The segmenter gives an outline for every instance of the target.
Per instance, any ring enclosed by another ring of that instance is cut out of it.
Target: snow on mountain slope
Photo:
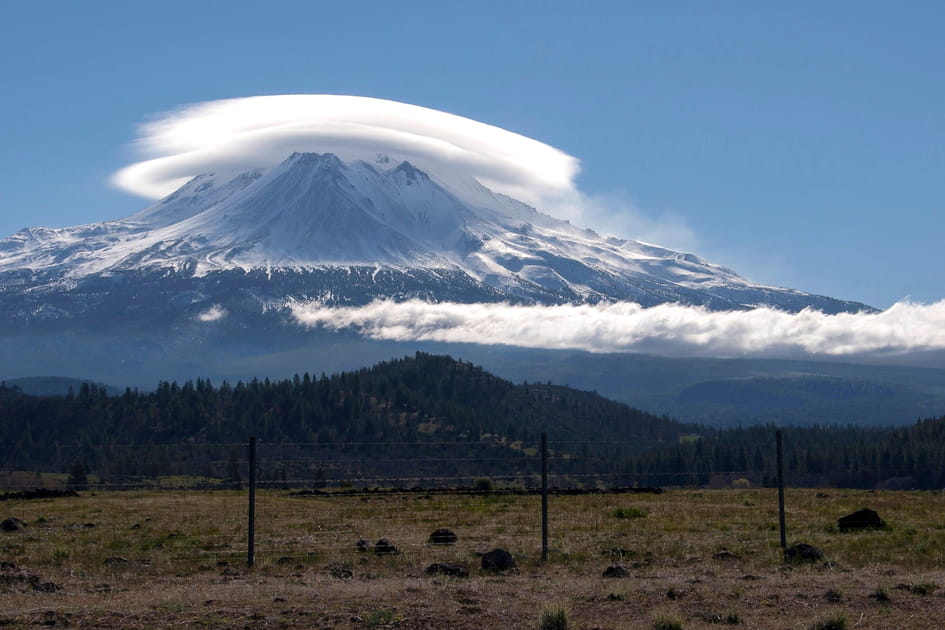
[[[296,153],[271,170],[200,175],[161,201],[125,219],[63,229],[29,228],[0,241],[0,292],[16,287],[67,287],[89,278],[160,272],[196,278],[224,272],[262,270],[314,274],[366,267],[385,270],[392,284],[375,288],[376,297],[388,297],[392,288],[404,285],[396,274],[411,274],[417,283],[434,282],[424,297],[439,300],[445,283],[479,286],[468,299],[481,299],[482,291],[518,301],[550,303],[629,299],[648,306],[669,301],[704,305],[713,309],[739,309],[767,303],[793,312],[809,306],[830,312],[853,311],[868,307],[792,290],[753,284],[731,271],[693,256],[637,241],[606,237],[541,213],[527,205],[491,191],[473,180],[445,182],[407,163],[382,156],[373,164],[361,161],[343,162],[332,154]]]

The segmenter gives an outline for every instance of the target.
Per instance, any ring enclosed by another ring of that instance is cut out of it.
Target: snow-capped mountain
[[[862,304],[752,283],[730,270],[693,256],[637,241],[607,237],[551,217],[509,197],[491,192],[473,179],[440,178],[403,161],[380,156],[376,162],[344,162],[332,154],[296,153],[273,169],[197,176],[171,195],[125,219],[62,229],[28,228],[0,241],[0,312],[19,322],[82,317],[107,306],[151,315],[177,307],[181,315],[205,315],[210,307],[276,309],[294,299],[319,299],[328,303],[358,304],[375,298],[556,303],[626,300],[648,305],[677,301],[722,310],[768,305],[795,312],[808,306],[831,313],[869,309]]]

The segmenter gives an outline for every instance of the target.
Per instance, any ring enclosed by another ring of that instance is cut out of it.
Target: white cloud
[[[228,314],[227,310],[219,305],[214,305],[207,310],[202,312],[197,315],[197,320],[205,323],[214,322],[223,319]]]
[[[428,341],[507,345],[551,349],[578,349],[593,352],[642,352],[675,356],[708,356],[723,357],[820,355],[837,357],[867,354],[894,355],[920,351],[945,349],[945,300],[929,305],[902,302],[880,313],[827,315],[810,309],[794,314],[767,308],[744,311],[718,312],[670,303],[646,309],[632,302],[591,305],[523,306],[504,304],[425,303],[417,300],[405,302],[377,301],[362,307],[328,307],[315,302],[294,304],[290,307],[296,320],[304,326],[332,329],[353,328],[370,338],[403,341]]]
[[[134,147],[144,159],[117,172],[111,182],[125,191],[155,199],[166,196],[197,174],[272,167],[296,151],[333,152],[343,159],[373,161],[380,152],[408,160],[443,179],[474,177],[487,187],[526,202],[547,213],[597,231],[695,252],[700,244],[682,217],[667,212],[655,217],[642,212],[626,195],[615,193],[588,195],[578,190],[574,181],[580,170],[580,160],[550,145],[497,127],[433,109],[375,98],[337,95],[274,95],[212,101],[185,106],[159,115],[139,127]]]
[[[171,193],[187,179],[203,173],[275,166],[294,151],[331,152],[346,160],[373,160],[378,153],[390,153],[414,163],[420,168],[438,173],[459,172],[476,177],[485,186],[539,206],[550,199],[573,195],[579,160],[553,147],[512,132],[463,117],[423,107],[374,98],[336,95],[278,95],[220,100],[190,105],[161,115],[140,127],[136,148],[147,159],[124,168],[113,176],[113,183],[126,191],[156,199]]]
[[[601,233],[616,235],[665,247],[679,251],[692,252],[702,251],[703,247],[696,233],[682,216],[670,211],[655,215],[642,211],[636,203],[621,191],[590,195],[579,193],[570,218],[576,225],[589,227]],[[567,208],[561,208],[558,213],[568,214]]]

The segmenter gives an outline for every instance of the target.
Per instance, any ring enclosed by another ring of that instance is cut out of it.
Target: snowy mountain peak
[[[493,193],[474,179],[426,173],[407,161],[380,154],[374,164],[361,161],[344,162],[332,153],[293,153],[275,168],[234,173],[213,173],[196,176],[174,193],[126,219],[71,228],[24,230],[0,242],[0,290],[5,277],[22,277],[24,271],[52,284],[108,275],[158,271],[198,278],[220,272],[282,269],[292,273],[333,274],[339,269],[370,268],[427,280],[407,292],[378,284],[364,295],[457,299],[448,285],[478,287],[468,299],[504,298],[548,303],[628,300],[650,305],[666,302],[700,304],[717,309],[743,308],[765,303],[796,311],[808,305],[833,311],[863,307],[791,290],[754,285],[725,268],[709,264],[701,258],[637,241],[606,237],[549,216],[507,196]],[[333,299],[346,299],[335,291]]]
[[[343,168],[344,164],[334,153],[325,153],[321,154],[313,152],[293,152],[280,166],[295,165],[306,167],[328,169],[339,169]]]
[[[425,173],[417,168],[407,161],[403,161],[396,167],[392,171],[392,175],[409,184],[415,184],[424,181],[429,181],[429,176]]]

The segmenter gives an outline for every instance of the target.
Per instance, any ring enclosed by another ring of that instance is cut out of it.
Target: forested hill
[[[648,414],[590,393],[548,384],[512,384],[471,364],[448,357],[420,354],[333,376],[300,375],[288,380],[212,384],[202,379],[182,384],[163,382],[151,393],[129,390],[111,397],[103,387],[86,383],[67,396],[41,397],[25,395],[18,387],[0,387],[0,470],[66,471],[79,464],[102,479],[127,480],[146,476],[184,474],[220,479],[228,476],[226,460],[241,460],[250,436],[267,445],[262,472],[270,479],[305,480],[314,472],[327,481],[379,479],[382,485],[396,479],[412,485],[495,475],[518,480],[535,473],[534,450],[541,432],[548,432],[558,482],[657,485],[727,484],[742,477],[754,484],[773,483],[776,468],[774,426],[715,430]],[[847,426],[783,428],[785,464],[789,484],[858,487],[940,488],[945,484],[945,416],[897,429]]]
[[[181,384],[161,382],[154,392],[142,393],[131,389],[113,398],[95,384],[83,384],[78,391],[63,397],[31,397],[14,388],[0,387],[0,441],[11,447],[2,450],[0,465],[5,468],[66,468],[79,447],[81,457],[94,465],[101,451],[112,445],[245,442],[251,435],[270,443],[420,442],[467,441],[535,442],[545,430],[551,441],[617,443],[637,452],[678,441],[680,435],[696,432],[698,428],[642,412],[592,393],[546,384],[512,384],[470,364],[447,357],[419,353],[411,357],[385,362],[357,371],[317,377],[306,374],[282,381],[258,380],[215,386],[203,379]]]
[[[787,484],[794,486],[807,486],[898,489],[939,489],[945,487],[945,416],[935,419],[921,420],[909,427],[886,428],[849,426],[782,427],[784,462]],[[776,465],[776,430],[773,425],[705,432],[701,439],[658,449],[646,454],[630,454],[623,462],[623,471],[630,471],[656,485],[707,485],[716,480],[743,477],[762,485],[775,484]]]

